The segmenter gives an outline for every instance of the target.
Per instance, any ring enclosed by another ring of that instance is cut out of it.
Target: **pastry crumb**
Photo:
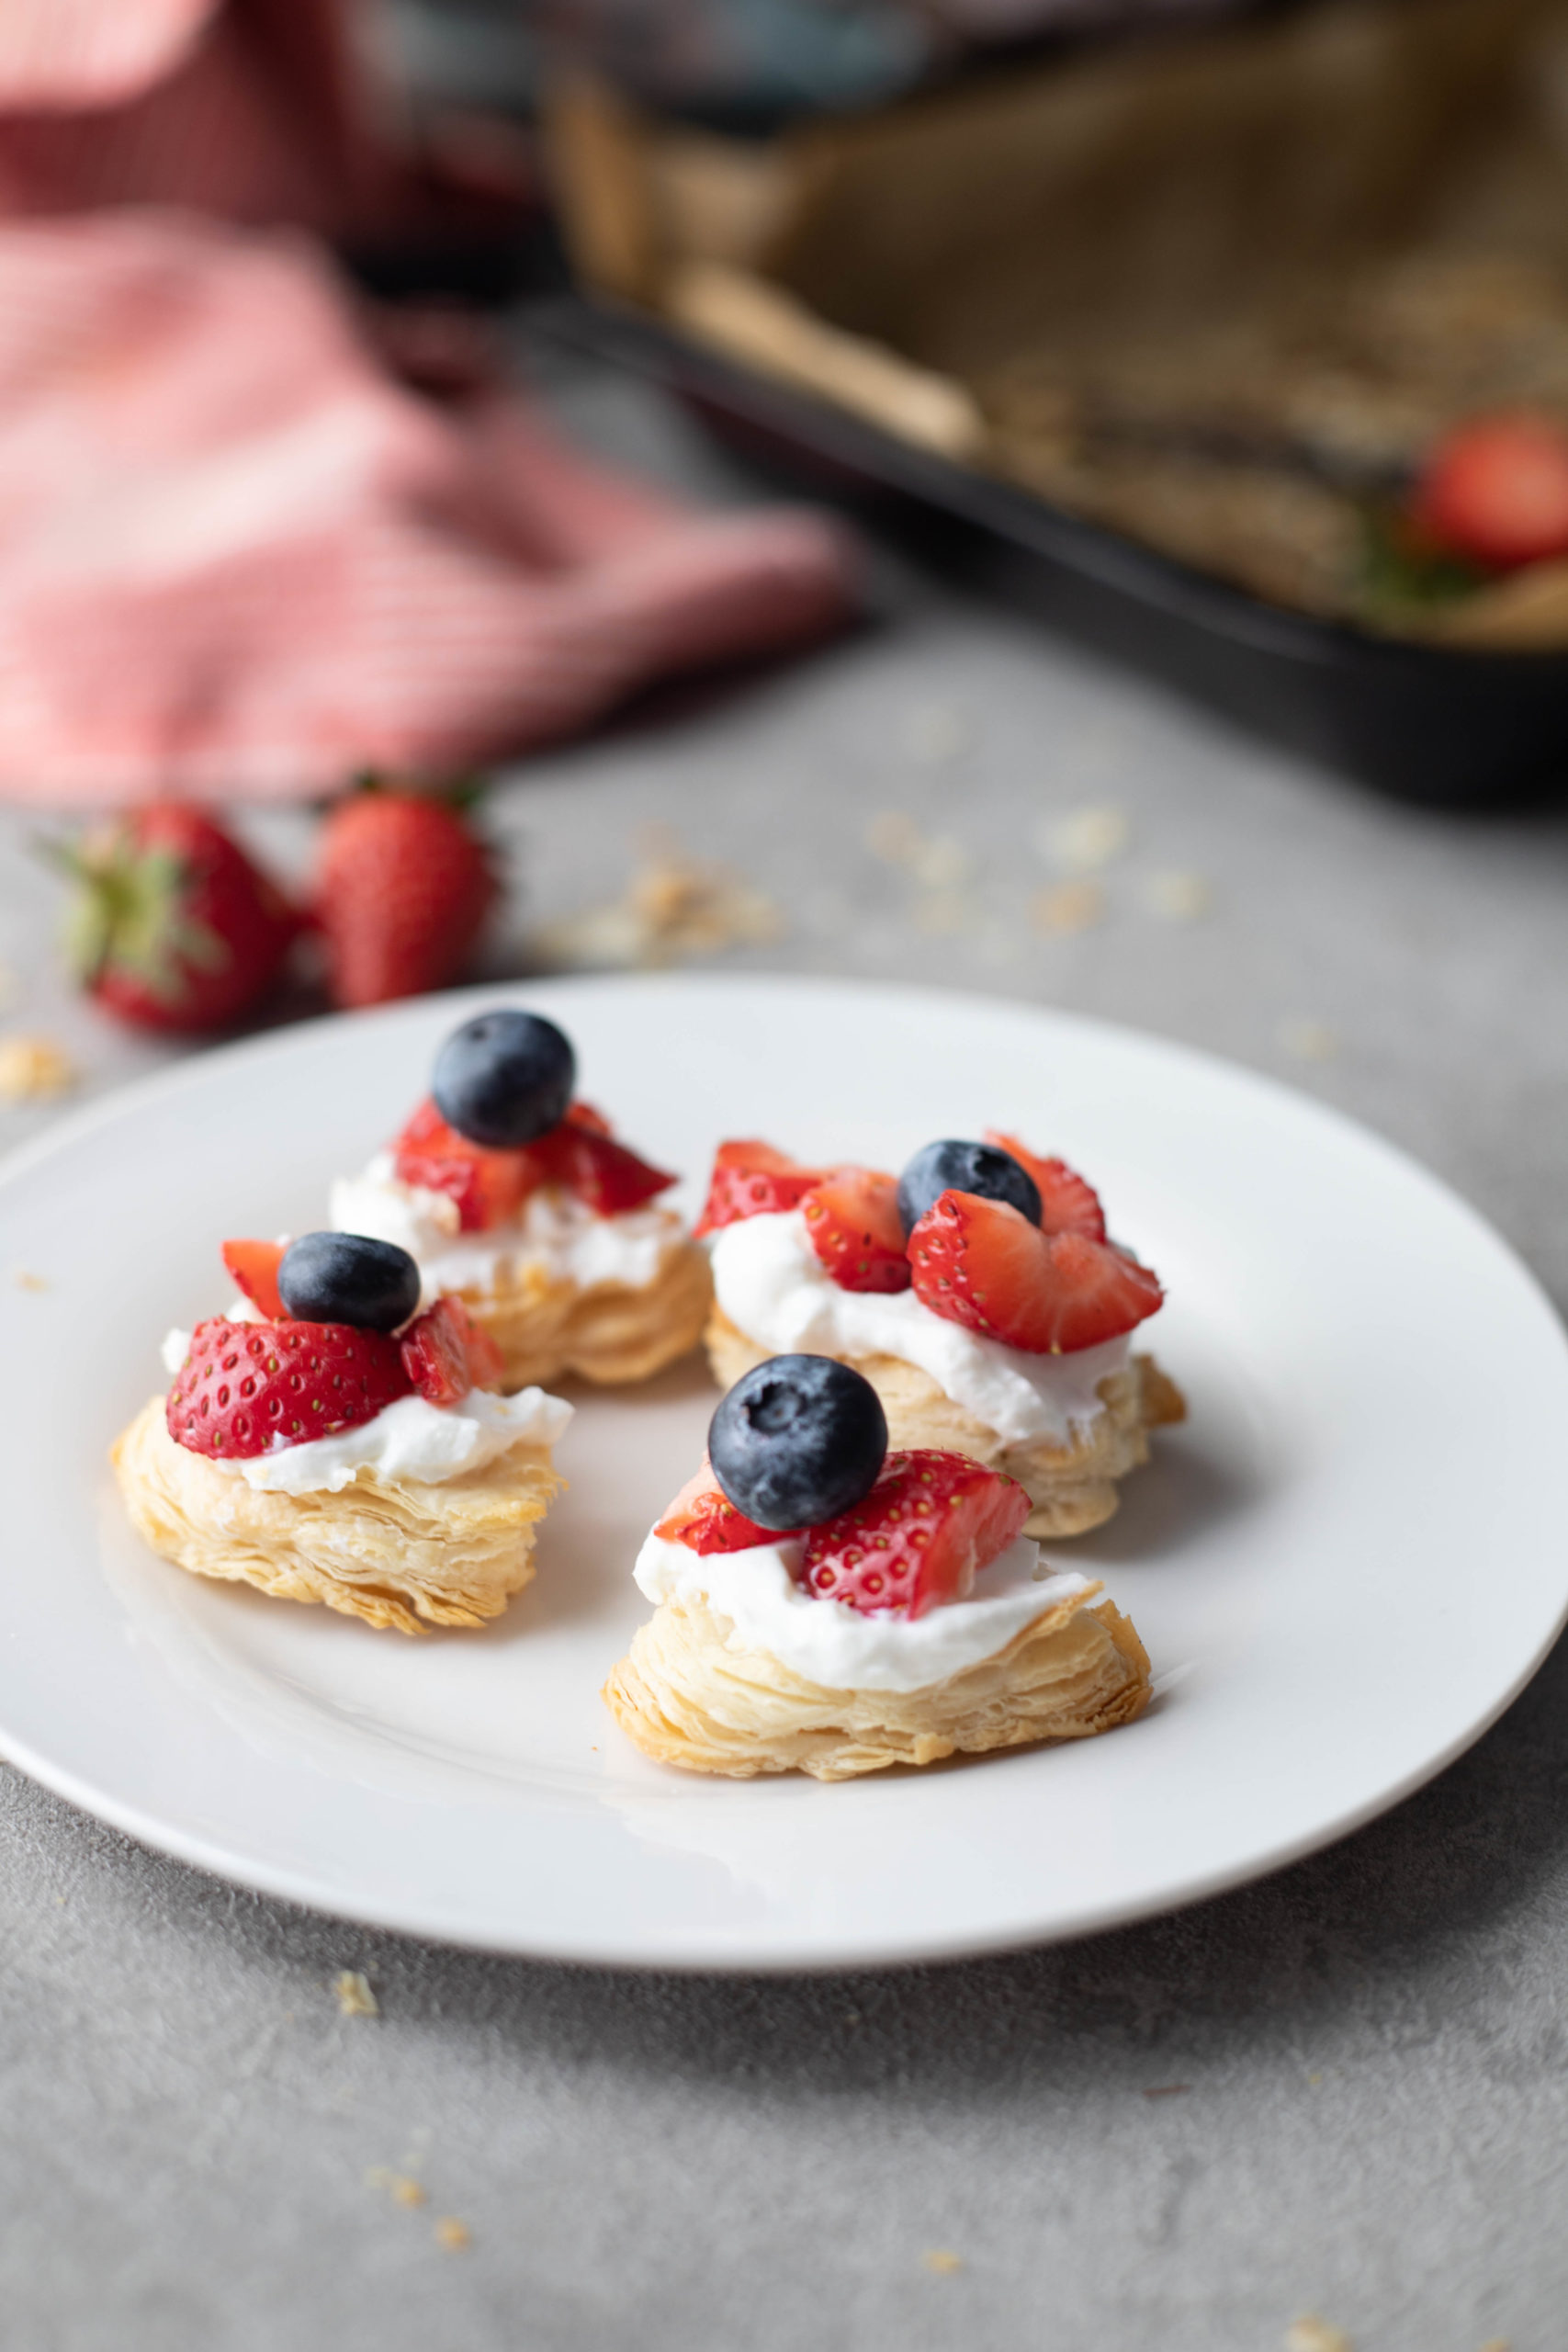
[[[1513,2352],[1509,2339],[1495,2337],[1489,2339],[1479,2347],[1479,2352]]]
[[[334,1978],[333,1988],[341,2015],[376,2017],[380,2014],[378,2003],[367,1977],[362,1972],[344,1970]]]
[[[46,1035],[22,1034],[0,1040],[0,1100],[16,1103],[56,1099],[73,1090],[79,1081],[79,1070],[65,1050]]]
[[[379,2191],[385,2191],[395,2203],[409,2209],[420,2207],[427,2201],[427,2192],[418,2180],[407,2174],[384,2165],[367,2167],[365,2177],[367,2186]]]
[[[1144,879],[1143,895],[1149,910],[1168,922],[1190,922],[1203,920],[1213,910],[1213,888],[1202,876],[1190,871],[1172,870],[1151,873]]]
[[[1278,1025],[1277,1037],[1280,1047],[1294,1058],[1315,1062],[1325,1062],[1336,1057],[1339,1049],[1339,1041],[1334,1030],[1322,1021],[1308,1016],[1289,1016]]]
[[[1157,2099],[1188,2094],[1192,2087],[1190,2084],[1182,2082],[1174,2083],[1145,2087],[1142,2095],[1147,2099]]]
[[[910,756],[923,764],[941,765],[956,758],[968,747],[971,730],[963,710],[952,703],[933,703],[916,707],[908,714],[904,729],[904,742]]]
[[[647,862],[635,873],[622,899],[544,927],[535,943],[547,960],[567,965],[655,968],[739,945],[772,944],[784,935],[784,922],[775,903],[726,865],[686,857],[674,842],[663,838],[649,846]]]
[[[1031,902],[1031,918],[1036,928],[1049,933],[1062,935],[1077,933],[1094,927],[1102,921],[1106,910],[1104,893],[1100,884],[1087,878],[1057,884],[1037,893]]]
[[[1125,811],[1112,806],[1088,806],[1066,813],[1044,818],[1035,830],[1035,845],[1047,863],[1069,873],[1089,873],[1110,865],[1125,851],[1131,839],[1132,827]]]
[[[1284,2342],[1284,2352],[1355,2352],[1351,2340],[1345,2332],[1316,2315],[1309,2313],[1298,2318],[1287,2331]]]
[[[960,2256],[947,2249],[935,2248],[925,2251],[921,2256],[922,2265],[928,2271],[940,2276],[947,2276],[958,2273],[965,2267]]]
[[[914,819],[904,810],[887,809],[875,814],[867,824],[864,836],[865,846],[873,854],[890,864],[901,865],[909,864],[920,850],[924,838]]]
[[[445,2215],[434,2222],[434,2232],[437,2244],[446,2251],[453,2252],[466,2250],[471,2244],[471,2231],[459,2218]]]
[[[13,1277],[16,1287],[32,1293],[45,1293],[51,1287],[48,1279],[27,1269],[16,1269]]]

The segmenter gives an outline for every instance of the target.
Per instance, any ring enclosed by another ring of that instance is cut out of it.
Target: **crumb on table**
[[[1106,910],[1105,893],[1099,883],[1085,877],[1052,886],[1037,893],[1031,903],[1031,919],[1037,929],[1053,934],[1072,934],[1090,929],[1102,921]]]
[[[467,2224],[455,2216],[444,2216],[435,2220],[434,2233],[437,2243],[444,2250],[456,2252],[467,2249],[471,2245],[471,2233]]]
[[[921,2256],[922,2267],[935,2275],[949,2276],[960,2272],[964,2267],[962,2257],[949,2249],[934,2248],[924,2252]]]
[[[340,2014],[346,2017],[355,2016],[376,2017],[379,2015],[378,2003],[367,1977],[362,1972],[344,1970],[334,1979],[333,1987]]]
[[[73,1089],[79,1081],[79,1071],[68,1053],[53,1040],[42,1035],[19,1034],[0,1040],[0,1100],[17,1103],[55,1099]]]

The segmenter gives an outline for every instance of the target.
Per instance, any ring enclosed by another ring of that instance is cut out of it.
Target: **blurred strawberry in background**
[[[1412,501],[1411,516],[1417,534],[1430,546],[1491,571],[1506,571],[1568,555],[1568,431],[1549,417],[1524,413],[1472,418],[1442,436],[1428,457]]]
[[[475,949],[499,889],[488,850],[468,823],[460,797],[445,798],[371,783],[338,805],[329,815],[318,838],[312,900],[313,918],[326,948],[329,992],[340,1007],[368,1005],[443,987],[461,975]]]
[[[278,978],[300,925],[299,917],[276,884],[212,818],[186,804],[170,802],[147,805],[49,851],[71,876],[75,888],[66,924],[71,964],[85,988],[107,1010],[139,1026],[171,1032],[201,1032],[226,1027],[254,1008]]]

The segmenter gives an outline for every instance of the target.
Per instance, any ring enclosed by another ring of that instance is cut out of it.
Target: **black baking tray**
[[[840,407],[764,377],[703,347],[648,313],[570,293],[530,305],[530,325],[548,337],[659,380],[725,431],[741,435],[820,488],[900,495],[993,536],[1030,559],[1031,599],[1052,625],[1100,652],[1132,662],[1269,738],[1388,793],[1432,805],[1477,808],[1562,794],[1568,782],[1568,653],[1489,653],[1404,642],[1283,609],[1054,506],[1024,489],[957,465],[901,440]]]

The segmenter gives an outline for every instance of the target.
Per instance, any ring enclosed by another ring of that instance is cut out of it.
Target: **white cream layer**
[[[519,1444],[553,1447],[575,1415],[572,1405],[535,1385],[505,1398],[476,1388],[452,1407],[437,1407],[417,1394],[398,1398],[365,1424],[292,1445],[280,1442],[265,1455],[232,1460],[213,1460],[212,1467],[259,1490],[296,1494],[343,1490],[363,1471],[381,1484],[438,1485],[482,1467]],[[163,1342],[163,1360],[171,1375],[177,1375],[189,1351],[190,1334],[173,1329]]]
[[[998,1654],[1048,1608],[1089,1586],[1081,1574],[1045,1572],[1035,1542],[1021,1537],[976,1578],[976,1597],[940,1605],[913,1620],[889,1611],[866,1615],[842,1602],[814,1595],[795,1578],[804,1546],[798,1539],[728,1554],[699,1555],[686,1546],[650,1533],[633,1571],[638,1587],[649,1600],[701,1598],[733,1624],[732,1646],[767,1653],[807,1680],[830,1690],[918,1690]]]
[[[486,1233],[461,1233],[457,1204],[440,1193],[404,1184],[396,1178],[392,1154],[377,1154],[360,1176],[339,1180],[332,1186],[329,1212],[332,1227],[394,1243],[408,1250],[421,1267],[423,1301],[427,1303],[442,1291],[494,1289],[500,1272],[528,1263],[542,1267],[552,1281],[571,1280],[582,1290],[608,1282],[640,1289],[651,1283],[682,1228],[678,1212],[657,1204],[604,1217],[558,1186],[543,1186],[527,1198],[517,1216]]]
[[[917,1365],[950,1397],[1013,1445],[1043,1439],[1061,1445],[1105,1409],[1098,1396],[1099,1382],[1127,1364],[1131,1335],[1063,1355],[1033,1354],[1003,1345],[931,1313],[911,1291],[886,1295],[847,1291],[832,1281],[811,1248],[802,1212],[754,1216],[722,1228],[713,1239],[712,1258],[716,1304],[743,1334],[773,1352],[817,1352],[849,1358],[885,1354]]]

